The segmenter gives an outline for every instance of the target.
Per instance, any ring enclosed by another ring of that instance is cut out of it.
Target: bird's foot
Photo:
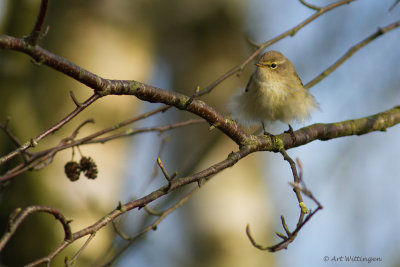
[[[265,136],[269,136],[273,144],[276,144],[277,143],[277,139],[276,136],[266,131],[264,123],[265,122],[261,122],[262,126],[263,134]]]
[[[289,124],[288,123],[289,129],[283,132],[286,133],[290,134],[290,135],[292,138],[295,144],[296,142],[296,137],[295,137],[293,129],[291,125]]]
[[[264,130],[263,133],[263,135],[268,136],[270,137],[272,142],[275,144],[277,141],[277,140],[276,136]]]

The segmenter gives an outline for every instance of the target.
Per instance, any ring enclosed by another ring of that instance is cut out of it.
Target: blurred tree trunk
[[[46,123],[55,117],[45,115],[37,109],[38,105],[35,101],[38,91],[44,88],[38,87],[36,74],[38,73],[38,68],[34,68],[28,58],[22,54],[10,53],[2,51],[0,55],[0,120],[3,125],[8,116],[10,120],[9,126],[12,132],[23,142],[28,138],[38,133],[39,129],[46,127]],[[44,216],[36,215],[24,222],[2,252],[1,263],[7,266],[21,266],[47,253],[57,242],[57,236],[52,233],[53,227],[52,222]],[[15,182],[10,183],[1,193],[0,210],[0,228],[5,231],[10,213],[17,207],[24,207],[33,203],[40,203],[46,193],[43,189],[43,181],[34,173],[25,173]],[[0,27],[3,33],[21,37],[29,33],[35,20],[40,1],[29,2],[25,1],[8,1],[8,8],[4,22]],[[2,130],[0,136],[0,152],[3,156],[16,148],[9,138]],[[13,160],[1,166],[0,170],[2,174],[16,164],[18,160]],[[48,101],[57,101],[49,95]],[[21,253],[21,248],[24,248],[24,253]]]
[[[131,1],[50,1],[45,23],[50,29],[40,44],[44,48],[69,60],[105,78],[146,80],[153,58],[151,35],[144,31],[146,25],[133,22],[131,17],[136,18],[130,8],[124,8]],[[63,164],[71,160],[72,150],[65,151],[56,155],[54,162],[39,172],[29,172],[18,177],[3,189],[0,205],[1,229],[6,229],[9,215],[14,208],[38,204],[53,206],[61,210],[69,219],[73,219],[72,229],[76,230],[88,225],[108,212],[115,207],[119,196],[121,174],[127,139],[123,139],[100,146],[88,146],[79,148],[84,155],[92,157],[98,165],[99,177],[93,182],[82,177],[76,182],[72,183],[65,177]],[[83,101],[92,94],[92,90],[49,68],[32,64],[27,56],[9,51],[3,51],[0,55],[0,119],[2,124],[9,115],[11,119],[9,126],[13,133],[24,142],[42,132],[74,109],[74,105],[69,96],[69,91],[73,91],[78,101]],[[0,262],[8,266],[20,266],[46,255],[64,239],[61,226],[49,214],[35,214],[22,224],[2,253]],[[96,123],[87,125],[79,131],[82,136],[129,118],[140,106],[140,102],[132,97],[106,97],[73,119],[70,124],[40,143],[41,147],[56,145],[61,139],[71,134],[75,127],[88,118],[94,118]],[[29,34],[34,24],[40,5],[39,1],[9,1],[5,23],[0,27],[3,33],[19,37]],[[79,266],[86,266],[101,255],[112,241],[113,231],[109,229],[100,232],[79,260]],[[6,135],[0,132],[0,152],[4,155],[15,149]],[[73,257],[81,243],[72,246],[60,255],[52,265],[61,266],[65,256]],[[13,161],[1,167],[2,173],[17,163]],[[74,161],[80,159],[79,153],[75,153]]]
[[[213,0],[201,1],[165,1],[160,0],[149,3],[151,12],[151,24],[156,32],[158,57],[166,64],[170,78],[170,89],[191,95],[199,85],[202,89],[232,67],[242,62],[250,51],[243,25],[246,14],[245,3],[238,1]],[[252,247],[244,233],[246,222],[254,222],[257,227],[257,233],[265,236],[268,225],[264,196],[260,176],[260,163],[255,156],[236,167],[235,173],[227,170],[203,189],[183,207],[180,223],[184,224],[182,234],[190,241],[188,245],[190,252],[183,261],[185,266],[258,266],[270,264],[274,257],[266,253],[261,253]],[[207,126],[183,128],[173,134],[163,157],[169,170],[177,170],[180,176],[186,175],[208,164],[220,161],[238,147],[216,130],[209,130]],[[200,99],[227,115],[225,107],[227,101],[240,87],[244,87],[253,68],[249,66],[240,77],[231,77],[220,85],[212,93]],[[170,121],[179,121],[191,115],[180,111],[170,113]]]

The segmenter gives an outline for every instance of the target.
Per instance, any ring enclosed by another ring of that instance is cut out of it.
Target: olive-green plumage
[[[297,74],[294,66],[284,55],[276,51],[269,51],[264,54],[256,65],[258,67],[251,77],[244,92],[240,92],[232,97],[228,107],[230,110],[233,118],[240,124],[247,126],[258,125],[279,120],[288,124],[292,121],[303,122],[310,117],[310,111],[318,109],[318,105],[312,95],[306,90]]]

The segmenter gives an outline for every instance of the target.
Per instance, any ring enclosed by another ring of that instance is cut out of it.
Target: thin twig
[[[253,246],[261,250],[267,250],[271,252],[275,252],[283,249],[287,249],[288,245],[293,242],[296,238],[298,233],[307,221],[319,210],[323,208],[319,201],[314,197],[310,191],[306,189],[301,172],[300,176],[297,171],[295,162],[291,158],[283,148],[280,152],[285,160],[288,161],[292,171],[294,182],[290,183],[297,197],[300,209],[300,213],[296,228],[293,232],[290,231],[285,221],[284,216],[281,216],[281,220],[282,226],[286,233],[286,236],[280,233],[276,233],[278,237],[282,238],[284,240],[272,246],[266,246],[258,244],[254,239],[251,234],[249,225],[246,226],[246,233],[249,239]],[[301,195],[301,191],[302,192],[316,203],[318,207],[315,211],[311,212],[306,207]],[[299,186],[300,182],[304,185],[303,189]],[[308,216],[304,216],[309,213],[310,213]],[[296,161],[300,162],[299,160]]]
[[[0,176],[0,187],[5,185],[6,182],[15,177],[31,169],[38,169],[38,166],[44,167],[50,163],[52,158],[59,152],[72,147],[90,144],[95,144],[104,143],[124,137],[132,136],[136,134],[157,131],[162,132],[193,124],[202,123],[205,121],[197,118],[197,120],[191,120],[169,125],[155,127],[151,127],[129,130],[123,133],[113,135],[103,138],[94,138],[96,137],[116,129],[122,127],[126,122],[107,128],[78,140],[74,140],[70,137],[62,139],[58,145],[52,148],[37,152],[25,162],[18,165],[12,169],[7,171],[4,175]],[[134,121],[128,120],[132,123]]]
[[[184,109],[187,102],[190,98],[173,92],[164,90],[135,81],[128,81],[118,80],[116,81],[104,79],[77,66],[39,47],[26,49],[22,40],[7,36],[0,39],[0,47],[4,47],[21,51],[32,56],[30,57],[41,59],[43,63],[89,86],[102,96],[110,94],[132,94],[143,100],[153,102],[161,102],[168,105],[173,105],[178,108]],[[239,145],[243,144],[249,136],[244,132],[234,123],[230,123],[222,116],[210,107],[199,101],[193,101],[193,104],[189,105],[186,110],[206,119],[210,124],[215,125]],[[275,42],[291,34],[295,34],[297,30],[303,27],[322,14],[339,6],[350,3],[355,0],[346,0],[337,2],[322,8],[312,16],[290,30],[263,44],[263,47],[267,47],[270,43]],[[245,65],[257,55],[261,52],[260,48],[241,65]],[[241,70],[243,66],[238,66],[235,71]],[[29,146],[36,143],[30,142]],[[1,164],[4,159],[3,157],[0,161]],[[202,91],[200,91],[199,96],[201,95]]]
[[[288,134],[282,134],[277,136],[277,138],[281,139],[286,150],[295,147],[301,146],[316,140],[327,140],[346,136],[361,135],[375,131],[383,131],[390,127],[400,123],[400,106],[396,106],[396,107],[380,113],[362,118],[333,123],[325,124],[320,123],[304,127],[292,133],[296,140],[296,143],[293,143],[293,137]],[[0,184],[4,186],[6,181],[27,170],[32,162],[28,162],[27,164],[22,163],[2,176],[0,176]],[[63,149],[86,143],[93,143],[94,141],[85,142],[85,138],[67,144],[62,147],[58,147],[35,154],[36,160],[40,157],[49,157],[48,152],[55,153]],[[258,137],[252,141],[256,142],[256,150],[261,151],[275,151],[275,148],[270,141],[262,137]],[[105,140],[97,140],[100,142],[107,141]]]
[[[367,133],[371,131],[378,131],[400,123],[400,105],[390,110],[368,117],[331,124],[318,124],[306,127],[293,133],[296,137],[296,147],[305,144],[317,139],[323,140],[351,135],[359,135]],[[202,179],[209,179],[223,170],[234,165],[241,159],[254,152],[267,149],[267,147],[271,148],[270,142],[265,141],[263,137],[255,138],[257,141],[257,146],[250,142],[242,146],[239,151],[231,153],[226,159],[190,176],[178,178],[172,181],[170,191],[175,190],[191,183],[194,183]],[[43,262],[47,262],[49,257],[54,257],[67,247],[71,243],[80,238],[100,229],[122,214],[132,209],[142,207],[166,194],[165,190],[166,186],[164,186],[143,197],[134,201],[126,203],[123,208],[114,210],[95,223],[73,234],[70,242],[66,243],[64,242],[46,257],[35,261],[35,263]],[[284,148],[289,149],[293,143],[289,134],[284,134],[276,136],[283,141]],[[297,233],[303,226],[320,208],[318,208],[306,217],[304,221],[293,233]],[[306,137],[302,137],[303,133]]]
[[[247,37],[246,39],[249,44],[257,48],[259,48],[262,44],[256,42],[251,39],[249,38],[251,37]]]
[[[389,8],[389,12],[393,10],[393,9],[400,1],[400,0],[396,0],[394,4]]]
[[[301,185],[297,183],[289,182],[289,183],[293,188],[297,188],[299,190],[305,195],[315,202],[319,208],[323,209],[323,207],[317,199],[313,196],[312,192],[308,190],[303,181]]]
[[[288,245],[294,241],[297,236],[299,232],[303,227],[319,210],[323,209],[323,207],[316,198],[312,195],[310,191],[306,191],[302,188],[298,187],[298,184],[290,183],[292,186],[302,192],[311,199],[317,204],[317,208],[313,211],[307,216],[305,217],[304,221],[296,226],[296,228],[292,233],[288,228],[285,221],[282,215],[281,218],[282,225],[287,235],[287,237],[280,233],[275,233],[284,240],[272,246],[265,246],[257,243],[251,233],[249,224],[246,227],[246,233],[249,239],[253,246],[261,250],[266,250],[271,252],[275,252],[279,251],[283,249],[287,249]]]
[[[39,13],[37,17],[37,19],[33,28],[30,34],[26,39],[29,45],[37,45],[38,42],[41,37],[41,34],[44,21],[47,9],[48,4],[48,0],[42,0],[41,3]]]
[[[170,189],[171,185],[171,181],[176,177],[178,173],[176,171],[170,176],[165,168],[163,163],[159,157],[157,159],[157,163],[159,166],[165,178],[167,179],[168,183],[168,184],[165,190],[168,191]]]
[[[157,163],[159,166],[164,175],[164,176],[167,180],[169,183],[171,180],[171,179],[166,170],[164,166],[164,165],[159,157],[157,159]]]
[[[303,183],[303,178],[302,180],[303,174],[303,166],[299,158],[296,158],[296,163],[298,167],[298,174],[300,182]]]
[[[6,122],[4,124],[0,124],[0,129],[2,129],[10,139],[17,147],[21,145],[21,144],[18,138],[10,131],[9,126],[10,118],[7,118]]]
[[[132,238],[131,237],[122,232],[118,226],[117,225],[115,221],[112,221],[112,225],[115,232],[123,239],[128,241]]]
[[[283,147],[280,151],[284,159],[285,160],[289,163],[295,183],[300,183],[300,180],[297,172],[296,165],[292,158],[289,156],[284,148]],[[303,202],[303,200],[299,190],[294,190],[299,203]]]
[[[162,216],[164,212],[157,211],[153,209],[152,209],[147,205],[145,205],[144,208],[148,214],[149,213],[150,215],[157,216]]]
[[[112,263],[116,261],[116,259],[122,255],[126,250],[128,248],[140,237],[147,232],[151,230],[155,230],[160,222],[168,215],[175,210],[181,206],[195,194],[199,189],[200,188],[196,187],[186,195],[170,208],[160,213],[158,211],[156,216],[160,216],[154,222],[142,230],[137,234],[133,236],[128,238],[129,242],[120,249],[113,257],[113,258],[103,265],[104,266],[111,266]],[[123,236],[127,237],[126,235]]]
[[[171,106],[163,106],[161,107],[144,113],[136,116],[130,119],[126,120],[114,125],[97,132],[94,133],[79,140],[75,145],[79,144],[80,145],[86,143],[91,140],[95,139],[95,138],[110,132],[116,130],[133,123],[149,117],[159,113],[167,111],[170,107]],[[115,135],[115,137],[116,138],[110,137],[103,139],[98,139],[98,143],[103,143],[113,139],[117,138]],[[133,135],[135,131],[136,130],[130,130],[123,134],[125,136]],[[146,130],[141,130],[143,131],[137,131],[140,132],[146,132]],[[157,131],[152,129],[151,129],[147,131]]]
[[[80,129],[85,125],[89,123],[95,123],[94,119],[88,119],[86,120],[76,127],[76,128],[73,132],[71,136],[68,138],[72,139],[76,139],[75,138],[78,134]]]
[[[352,47],[341,57],[333,64],[312,80],[305,85],[304,84],[304,88],[308,89],[312,87],[330,74],[335,70],[354,54],[356,52],[377,38],[381,36],[387,32],[392,30],[400,26],[400,21],[397,21],[385,27],[381,28],[380,27],[377,31],[366,38]]]
[[[307,7],[313,10],[318,11],[322,8],[308,3],[303,0],[299,0],[301,4],[302,4]]]
[[[3,182],[17,175],[18,175],[31,168],[31,163],[41,157],[45,156],[45,154],[51,153],[51,157],[55,155],[55,153],[63,149],[82,144],[97,137],[112,131],[123,127],[134,122],[147,118],[161,112],[164,112],[170,108],[170,106],[164,106],[153,110],[134,117],[128,120],[124,121],[95,133],[79,140],[70,145],[66,145],[66,142],[64,142],[64,139],[54,148],[49,149],[41,152],[37,152],[34,157],[30,158],[29,162],[23,163],[19,165],[13,169],[8,171],[4,176],[0,176],[0,181]],[[169,130],[166,125],[163,129],[153,129],[156,130],[163,131]],[[151,128],[146,130],[139,131],[136,133],[142,132],[153,131]],[[100,140],[99,139],[99,143],[104,143],[109,140]],[[110,141],[118,137],[117,136],[113,137],[108,137]],[[172,128],[179,127],[181,126],[174,125]],[[68,137],[69,141],[74,138]],[[133,135],[132,131],[131,133],[125,135]],[[80,108],[84,108],[81,103]],[[184,123],[184,125],[191,124],[189,123]],[[47,160],[47,156],[44,160]],[[20,147],[21,151],[23,149]],[[74,137],[74,135],[71,136]]]
[[[204,88],[199,91],[199,96],[209,93],[218,85],[232,75],[241,70],[257,56],[267,47],[277,42],[286,37],[295,35],[298,31],[323,14],[334,9],[343,5],[351,3],[356,0],[342,0],[344,1],[339,1],[326,6],[321,8],[315,13],[305,20],[294,27],[279,35],[261,44],[257,50],[252,54],[243,62],[239,65],[230,69],[224,74],[218,78],[210,84]]]
[[[55,132],[65,125],[67,123],[73,119],[73,118],[98,99],[100,98],[100,96],[96,94],[94,94],[83,103],[80,107],[76,107],[74,111],[73,111],[61,120],[45,131],[40,134],[36,137],[31,139],[30,141],[26,142],[18,148],[12,152],[0,158],[0,165],[3,164],[17,155],[24,152],[28,149],[35,146],[36,145],[43,139],[49,135]]]
[[[98,231],[105,226],[109,224],[112,220],[129,211],[136,208],[141,208],[153,201],[167,194],[165,190],[167,186],[164,186],[143,197],[133,201],[129,202],[118,207],[92,225],[72,234],[72,238],[68,242],[64,242],[47,256],[32,262],[29,266],[36,266],[42,263],[47,262],[55,257],[71,243],[85,236]],[[238,151],[236,156],[230,156],[224,160],[190,176],[178,178],[173,180],[171,186],[170,191],[172,191],[194,182],[205,177],[211,177],[225,169],[232,166],[238,162],[240,158],[242,158],[254,152],[254,147],[243,147]],[[187,200],[183,199],[176,204],[177,208]],[[158,224],[169,212],[166,213],[157,220]],[[152,227],[147,228],[137,235],[140,235],[152,228]],[[193,191],[198,190],[196,187]]]
[[[80,107],[82,104],[77,100],[75,95],[74,95],[73,91],[70,91],[70,96],[72,100],[76,106],[76,107]]]
[[[196,88],[190,97],[188,101],[186,101],[184,109],[186,109],[199,94],[200,90],[200,86],[197,86]]]
[[[51,214],[62,224],[64,231],[65,236],[64,240],[69,240],[72,238],[71,229],[69,225],[69,221],[67,221],[62,213],[57,209],[52,207],[35,205],[36,206],[30,206],[23,209],[19,208],[15,209],[11,214],[9,220],[8,227],[6,233],[1,237],[0,242],[0,250],[1,252],[5,245],[18,228],[23,221],[30,215],[37,212],[45,212]]]
[[[143,185],[143,186],[142,190],[139,190],[139,192],[145,192],[148,187],[157,177],[159,171],[159,167],[157,161],[154,164],[153,171],[151,176],[147,183]],[[164,137],[161,141],[157,155],[158,159],[162,154],[166,145],[170,138],[167,136],[168,137]]]
[[[96,232],[92,233],[81,247],[77,252],[70,260],[66,257],[64,261],[65,265],[68,266],[74,266],[78,257],[82,254],[83,251],[94,237],[96,233],[94,233]]]
[[[191,120],[185,121],[172,124],[168,125],[161,126],[147,127],[134,129],[130,129],[122,133],[120,133],[106,137],[93,139],[82,142],[82,144],[86,144],[103,143],[116,139],[118,139],[124,137],[129,137],[140,133],[151,132],[158,132],[160,133],[185,126],[206,122],[202,119],[193,119]],[[88,138],[90,137],[86,138],[84,139],[90,139]]]

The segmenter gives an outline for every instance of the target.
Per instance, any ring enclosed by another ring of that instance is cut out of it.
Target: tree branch
[[[124,236],[123,238],[129,241],[129,242],[122,247],[114,256],[114,257],[105,264],[102,266],[111,266],[111,264],[117,260],[126,250],[128,248],[140,237],[144,234],[151,230],[155,230],[157,227],[166,217],[168,215],[175,210],[181,206],[193,196],[200,188],[201,187],[196,187],[186,195],[170,208],[162,212],[158,212],[156,213],[152,211],[151,210],[151,214],[158,217],[155,221],[146,227],[138,233],[135,235],[131,237]],[[145,208],[147,207],[146,205]]]
[[[72,236],[71,234],[71,230],[69,225],[69,221],[67,221],[62,213],[58,210],[54,208],[45,206],[30,206],[23,209],[19,208],[15,209],[11,214],[9,220],[8,228],[6,232],[0,240],[0,252],[20,225],[27,217],[33,213],[40,212],[45,212],[53,215],[62,225],[64,230],[65,236],[64,240],[71,240]]]
[[[117,124],[77,140],[74,140],[77,131],[79,127],[75,130],[71,136],[62,139],[55,147],[43,150],[29,155],[26,160],[15,167],[7,171],[4,175],[0,176],[0,188],[13,178],[29,170],[38,170],[49,164],[56,154],[61,151],[73,147],[91,144],[103,144],[110,141],[125,137],[127,137],[142,133],[151,132],[155,131],[160,133],[189,125],[204,123],[204,120],[200,119],[195,119],[162,126],[149,127],[133,129],[129,129],[124,132],[101,138],[98,137],[112,131],[113,131],[129,124],[157,113],[170,107],[166,106],[161,108],[148,112]],[[43,162],[44,164],[39,167]]]
[[[35,24],[29,36],[25,38],[28,44],[33,46],[37,45],[38,41],[40,40],[41,36],[42,29],[46,13],[48,4],[48,0],[42,0],[38,16]]]
[[[283,39],[288,36],[293,36],[301,29],[325,13],[343,5],[351,3],[356,0],[342,0],[320,8],[318,11],[302,22],[296,26],[273,38],[269,40],[264,43],[257,45],[260,47],[242,63],[238,66],[234,67],[218,78],[213,82],[209,85],[201,90],[200,89],[199,96],[206,94],[210,92],[218,85],[226,79],[231,76],[240,71],[265,49],[267,47]]]
[[[78,107],[64,118],[45,131],[29,141],[24,143],[24,144],[12,152],[0,158],[0,165],[6,162],[20,153],[24,152],[28,149],[37,145],[44,138],[60,129],[63,126],[70,121],[77,115],[86,108],[98,99],[100,98],[100,96],[96,94],[94,94]]]
[[[304,145],[315,140],[320,140],[324,141],[345,136],[361,135],[376,131],[386,131],[386,129],[400,123],[400,106],[396,106],[391,109],[369,116],[358,119],[342,121],[343,122],[325,124],[319,123],[302,128],[294,132],[292,136],[286,133],[275,136],[282,139],[285,149],[287,149]]]
[[[308,3],[303,0],[299,0],[301,4],[302,4],[307,7],[316,11],[318,11],[322,8]]]
[[[239,160],[254,152],[271,149],[270,137],[266,136],[256,137],[251,135],[248,143],[244,145],[236,152],[230,153],[226,159],[190,176],[178,178],[171,180],[170,184],[162,187],[143,197],[120,206],[92,225],[81,230],[73,234],[68,242],[64,242],[58,247],[48,256],[37,261],[35,263],[43,263],[54,257],[72,242],[94,232],[96,232],[127,211],[137,208],[141,208],[155,200],[167,194],[166,188],[170,192],[182,187],[188,184],[202,180],[208,180],[221,171],[236,164]],[[368,133],[372,131],[381,131],[400,122],[400,105],[390,110],[367,117],[355,120],[352,120],[329,124],[316,124],[306,127],[294,132],[294,139],[290,134],[286,133],[276,136],[278,145],[277,147],[272,147],[277,153],[282,145],[287,149],[308,143],[314,140],[325,140],[352,135],[360,135]],[[303,223],[292,233],[297,233],[301,228],[317,210],[316,210],[308,216],[307,216]],[[296,143],[292,140],[295,139]]]
[[[398,21],[393,23],[382,28],[378,28],[378,30],[374,33],[363,40],[352,47],[340,58],[333,64],[312,80],[305,85],[304,84],[304,88],[308,89],[312,87],[323,79],[330,74],[335,70],[349,58],[360,49],[379,37],[388,32],[400,26],[400,21]]]
[[[242,144],[249,136],[230,121],[205,104],[190,97],[174,92],[168,91],[135,81],[115,80],[104,79],[62,58],[57,56],[38,46],[26,46],[24,39],[20,39],[4,35],[0,35],[0,48],[12,49],[23,52],[31,56],[34,60],[47,65],[83,83],[95,90],[96,93],[103,96],[111,94],[120,95],[134,95],[140,99],[151,102],[159,102],[174,106],[179,109],[187,110],[207,120],[213,126],[217,127],[238,144]],[[365,45],[380,35],[399,26],[398,21],[384,28],[351,49],[348,54],[315,79],[305,86],[308,88],[315,84],[334,70],[347,58],[361,47]],[[260,48],[264,48],[269,45],[291,34],[293,34],[316,18],[324,13],[337,7],[355,1],[353,0],[337,2],[322,8],[312,16],[293,28],[263,44]],[[31,147],[35,145],[40,138],[35,138],[10,154],[0,158],[0,164]],[[245,65],[263,49],[259,49],[243,63],[241,68]],[[201,90],[197,95],[202,95]]]
[[[288,245],[293,242],[296,238],[298,233],[303,227],[319,210],[323,209],[323,207],[320,203],[306,187],[302,177],[302,175],[298,175],[295,165],[294,161],[283,150],[283,156],[289,163],[291,167],[293,174],[295,182],[290,183],[297,196],[301,192],[312,200],[317,204],[317,208],[313,211],[307,209],[300,195],[298,198],[300,209],[300,215],[295,229],[292,233],[288,227],[283,216],[281,216],[281,222],[284,229],[286,233],[286,237],[284,234],[278,232],[275,234],[283,240],[275,245],[269,246],[265,246],[257,243],[253,237],[251,233],[249,224],[246,227],[246,233],[252,245],[258,249],[263,250],[267,250],[271,252],[275,252],[279,251],[283,249],[287,249]],[[299,165],[300,169],[301,167],[300,163]],[[299,185],[301,183],[303,187]]]

